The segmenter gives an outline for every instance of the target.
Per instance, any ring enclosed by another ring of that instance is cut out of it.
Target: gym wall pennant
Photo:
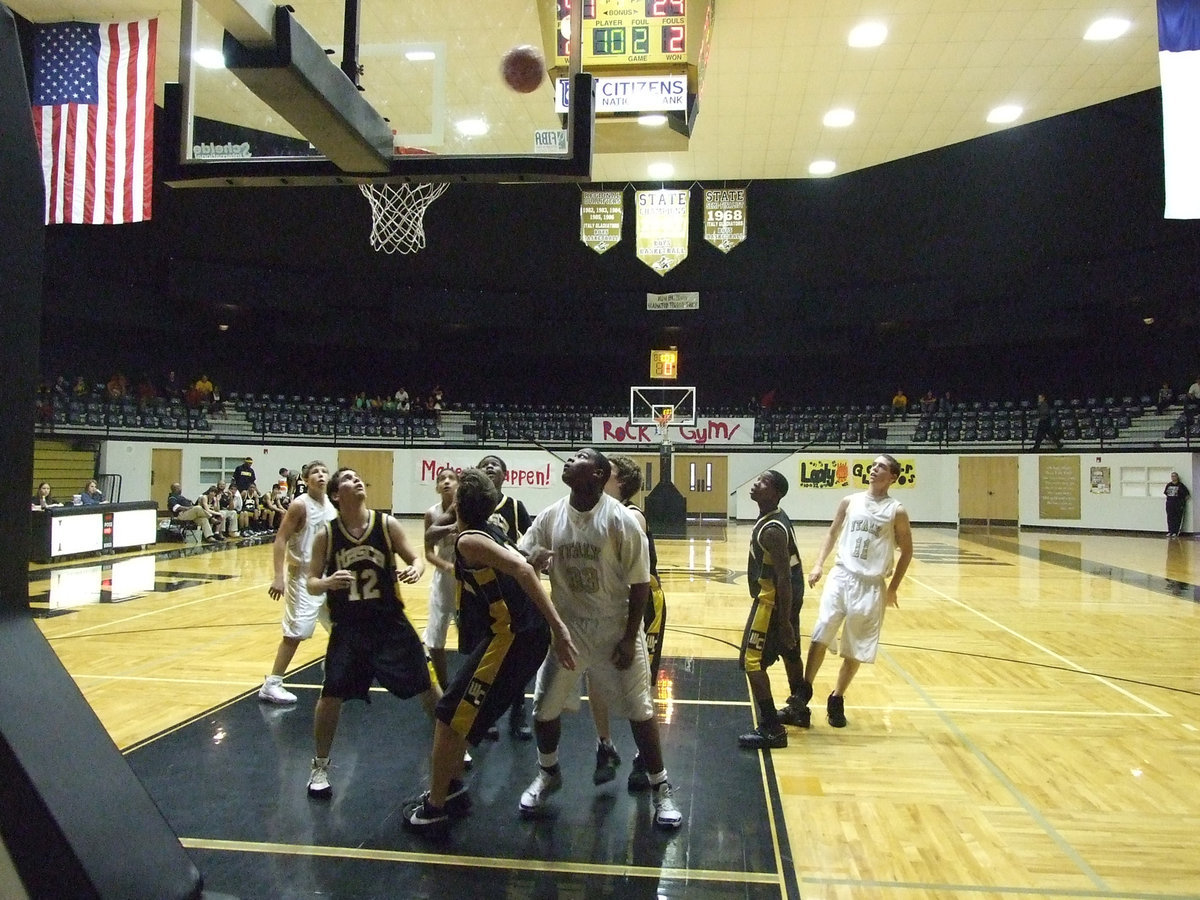
[[[727,253],[745,240],[747,233],[747,192],[745,188],[729,188],[725,189],[704,189],[704,239],[723,253]]]
[[[600,255],[620,241],[623,227],[623,191],[590,191],[584,190],[582,194],[581,207],[581,241]]]
[[[663,276],[687,257],[689,218],[689,189],[665,189],[654,191],[636,191],[636,247],[638,259]]]

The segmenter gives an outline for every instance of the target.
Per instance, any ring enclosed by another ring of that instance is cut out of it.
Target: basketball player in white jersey
[[[433,570],[429,591],[429,612],[424,637],[424,644],[430,656],[440,688],[444,690],[449,686],[446,644],[448,629],[456,611],[457,589],[454,572],[454,549],[456,533],[452,530],[432,541],[428,538],[430,530],[441,517],[452,515],[459,478],[457,470],[444,466],[436,474],[435,486],[440,499],[424,513],[424,526],[427,536],[425,543],[425,557]]]
[[[260,700],[281,705],[294,703],[297,697],[282,686],[282,679],[301,641],[312,637],[326,600],[323,594],[311,595],[307,586],[308,567],[315,535],[323,532],[325,523],[336,517],[336,510],[326,495],[329,473],[326,463],[314,461],[303,468],[302,475],[307,491],[296,496],[288,507],[275,539],[273,549],[274,577],[268,591],[272,599],[284,598],[283,632],[271,673],[267,675],[258,695]]]
[[[827,701],[828,722],[835,728],[845,727],[844,695],[861,664],[875,661],[886,606],[898,606],[897,593],[913,554],[911,527],[905,509],[887,492],[901,471],[896,458],[886,454],[876,457],[869,471],[869,489],[842,499],[807,580],[812,587],[822,578],[824,561],[837,542],[837,557],[821,598],[806,663],[805,679],[810,687],[821,666],[827,650],[842,629],[841,655],[843,660],[834,689]]]

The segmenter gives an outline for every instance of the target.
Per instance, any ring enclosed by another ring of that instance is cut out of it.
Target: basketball
[[[512,48],[504,55],[501,66],[501,73],[507,85],[514,90],[521,93],[531,93],[541,85],[545,72],[545,63],[541,50],[531,45],[520,45]]]

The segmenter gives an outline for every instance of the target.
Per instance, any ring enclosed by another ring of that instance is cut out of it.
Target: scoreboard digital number
[[[655,379],[665,379],[674,380],[678,378],[678,353],[676,349],[655,350],[651,350],[650,371],[650,378]]]
[[[649,64],[686,64],[688,51],[686,5],[689,0],[556,0],[558,29],[557,40],[557,65],[567,65],[569,51],[571,4],[582,3],[583,32],[581,46],[584,64],[599,66]]]

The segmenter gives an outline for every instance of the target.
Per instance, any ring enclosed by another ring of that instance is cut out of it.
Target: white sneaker
[[[671,798],[673,789],[669,783],[665,781],[652,787],[652,795],[655,814],[654,822],[658,826],[666,828],[679,828],[682,823],[682,815]]]
[[[307,790],[310,797],[321,798],[330,796],[331,786],[328,777],[329,758],[313,758],[311,771],[307,786]]]
[[[534,812],[544,805],[546,798],[561,788],[562,784],[562,778],[560,768],[556,765],[552,771],[546,769],[539,766],[538,774],[530,785],[523,793],[520,799],[520,810],[524,813]]]
[[[263,701],[281,705],[291,704],[297,701],[296,695],[283,688],[281,676],[268,675],[258,693],[258,698]]]

